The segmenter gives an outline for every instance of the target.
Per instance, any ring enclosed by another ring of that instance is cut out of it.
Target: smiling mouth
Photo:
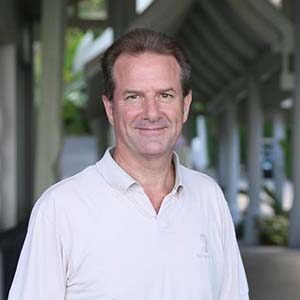
[[[144,130],[160,130],[164,129],[164,127],[160,127],[158,128],[139,128],[137,129]]]
[[[155,133],[160,133],[166,128],[164,127],[160,127],[158,128],[136,128],[140,131],[144,133],[152,134]]]

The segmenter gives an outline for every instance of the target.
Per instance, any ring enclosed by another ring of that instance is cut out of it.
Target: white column
[[[226,184],[226,196],[233,220],[235,224],[238,224],[240,220],[240,214],[238,208],[237,202],[238,190],[238,186],[240,163],[239,134],[237,116],[237,106],[233,103],[228,103],[226,109],[226,114],[227,148],[227,160]]]
[[[16,94],[17,89],[16,80],[16,48],[14,44],[0,46],[0,127],[0,229],[7,229],[16,225],[17,219],[17,123],[16,116],[17,112],[16,99],[17,95]]]
[[[248,89],[249,93],[247,101],[248,121],[247,151],[247,168],[249,188],[249,200],[250,200],[247,212],[245,226],[245,242],[248,244],[258,244],[258,235],[256,222],[259,215],[260,203],[261,181],[261,160],[262,144],[263,122],[263,114],[261,106],[261,99],[259,82],[253,77],[249,77],[249,84]]]
[[[225,113],[221,112],[217,117],[218,135],[218,176],[219,184],[223,187],[225,187],[226,183],[225,184],[227,165],[227,142],[226,133],[227,129],[226,128],[226,124]]]
[[[292,148],[293,152],[292,162],[293,170],[293,177],[294,197],[293,204],[290,215],[290,223],[289,242],[289,246],[293,248],[300,248],[300,18],[294,16],[295,32],[295,79],[293,117],[293,144]],[[300,1],[294,0],[293,3],[293,11],[298,12],[300,11]]]
[[[206,170],[209,164],[208,150],[207,139],[207,129],[205,116],[201,115],[198,115],[196,119],[197,136],[199,140],[199,142],[201,146],[201,150],[199,159],[201,167],[200,170]]]
[[[49,186],[57,180],[58,168],[58,158],[61,145],[61,133],[62,119],[61,115],[62,99],[63,77],[62,72],[63,68],[64,32],[64,23],[65,5],[64,0],[51,0],[53,1],[44,0],[42,4],[42,20],[41,29],[42,51],[42,67],[41,90],[41,97],[38,109],[37,132],[37,152],[35,171],[35,199]]]
[[[272,113],[273,130],[274,150],[274,175],[275,185],[276,197],[279,202],[282,203],[283,189],[285,178],[285,165],[284,152],[281,143],[285,140],[286,136],[285,131],[285,125],[282,113],[279,109]]]

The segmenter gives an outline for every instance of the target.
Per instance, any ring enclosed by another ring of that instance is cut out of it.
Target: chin
[[[165,146],[159,145],[149,145],[149,146],[141,148],[140,147],[140,151],[139,151],[142,155],[151,157],[155,157],[164,155],[168,153],[172,153],[173,149]]]

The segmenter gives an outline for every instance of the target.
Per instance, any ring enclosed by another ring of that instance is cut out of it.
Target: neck
[[[153,158],[149,157],[145,158],[134,157],[125,153],[119,152],[117,147],[113,155],[116,162],[132,177],[138,182],[140,183],[155,209],[158,210],[162,202],[164,197],[171,191],[174,185],[175,181],[175,169],[172,163],[172,153],[169,153],[163,156]]]
[[[174,186],[175,179],[175,175],[174,168],[172,162],[172,153],[169,153],[163,156],[153,158],[149,157],[145,158],[133,157],[130,155],[121,152],[116,148],[113,156],[116,162],[132,177],[144,187],[153,185],[154,183],[155,188],[162,187],[162,188],[166,186],[166,184],[171,182]]]

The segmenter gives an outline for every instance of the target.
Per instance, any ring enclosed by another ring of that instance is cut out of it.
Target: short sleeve
[[[55,209],[50,196],[43,196],[47,199],[40,199],[35,206],[32,212],[26,237],[19,260],[16,272],[9,294],[8,300],[30,300],[34,299],[53,300],[61,300],[65,299],[66,278],[66,262],[61,241],[57,231],[57,226],[55,216]]]
[[[221,233],[223,238],[223,255],[224,261],[222,279],[218,300],[249,300],[248,291],[248,286],[245,272],[236,238],[235,231],[233,223],[229,209],[226,201],[220,188],[218,186],[218,196],[221,201],[221,205],[222,227]]]

